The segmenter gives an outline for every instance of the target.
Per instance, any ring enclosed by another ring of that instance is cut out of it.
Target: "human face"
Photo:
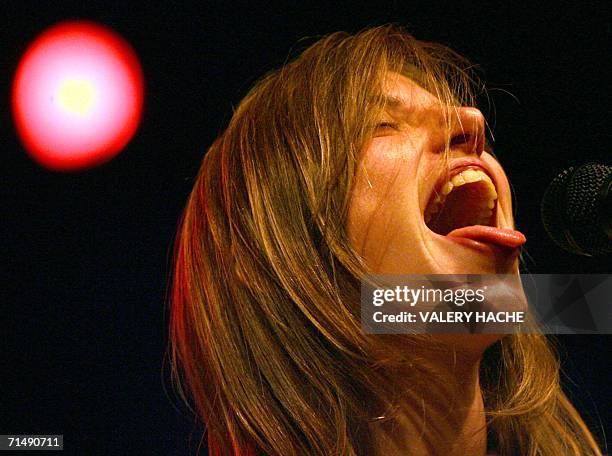
[[[364,148],[357,171],[348,216],[348,231],[352,244],[372,272],[380,274],[467,274],[518,273],[518,247],[525,242],[524,236],[513,229],[511,195],[507,178],[498,161],[484,150],[484,117],[476,108],[457,107],[453,112],[450,128],[450,151],[448,167],[443,166],[444,150],[449,139],[447,123],[437,98],[408,78],[396,73],[389,73],[384,87],[386,96],[400,102],[388,104],[374,135]],[[474,176],[474,172],[483,179],[481,172],[489,177],[492,185],[480,182],[455,187],[439,214],[446,220],[443,227],[425,223],[426,210],[437,195],[442,195],[444,184],[454,177]],[[490,217],[485,216],[487,205],[494,205]],[[467,228],[453,231],[458,225]]]

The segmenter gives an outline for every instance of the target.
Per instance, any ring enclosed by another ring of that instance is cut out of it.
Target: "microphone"
[[[555,178],[547,188],[541,203],[541,216],[544,227],[551,238],[558,246],[571,253],[587,256],[596,256],[612,253],[612,166],[595,163],[588,163],[575,167],[571,167],[565,170]]]

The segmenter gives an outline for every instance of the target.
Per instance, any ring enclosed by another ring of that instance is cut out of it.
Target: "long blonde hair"
[[[351,35],[337,32],[320,40],[292,62],[263,78],[240,103],[224,133],[215,141],[206,154],[182,219],[176,243],[170,322],[170,352],[174,379],[181,395],[206,426],[212,454],[223,455],[263,454],[289,456],[318,455],[359,455],[373,411],[369,404],[390,417],[400,404],[411,403],[410,384],[434,382],[433,367],[410,358],[411,348],[433,343],[427,335],[406,336],[406,350],[391,350],[396,336],[370,336],[361,332],[359,308],[359,278],[369,271],[348,240],[345,225],[352,181],[362,148],[370,136],[381,105],[381,83],[389,70],[407,75],[438,97],[442,106],[474,105],[475,80],[468,62],[444,46],[417,41],[399,26],[382,26]],[[489,419],[489,429],[502,455],[601,454],[588,430],[559,387],[559,364],[544,335],[510,335],[496,345],[497,355],[483,367],[483,393]],[[394,368],[410,365],[414,374],[405,379],[393,374]]]

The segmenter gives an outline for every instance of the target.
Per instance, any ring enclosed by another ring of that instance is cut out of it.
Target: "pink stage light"
[[[55,25],[38,36],[28,49],[18,65],[13,85],[12,100],[13,114],[18,134],[25,148],[35,161],[50,169],[61,171],[72,171],[90,167],[106,162],[118,154],[133,137],[141,120],[143,101],[143,75],[138,59],[128,43],[108,28],[86,21],[71,21]]]

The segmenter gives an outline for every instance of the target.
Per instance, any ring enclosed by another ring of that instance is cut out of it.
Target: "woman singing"
[[[367,274],[518,274],[518,254],[525,237],[514,229],[509,183],[501,166],[485,145],[485,121],[474,100],[478,88],[465,60],[443,46],[417,41],[398,26],[383,26],[352,35],[337,32],[319,41],[290,63],[263,78],[239,104],[227,128],[207,152],[183,216],[177,240],[170,327],[173,373],[183,395],[206,426],[211,455],[330,456],[463,455],[601,455],[595,440],[559,386],[559,362],[543,334],[489,335],[366,335],[360,325],[360,279]],[[461,204],[448,202],[454,190],[478,181],[479,196]],[[468,234],[453,230],[470,226]]]

